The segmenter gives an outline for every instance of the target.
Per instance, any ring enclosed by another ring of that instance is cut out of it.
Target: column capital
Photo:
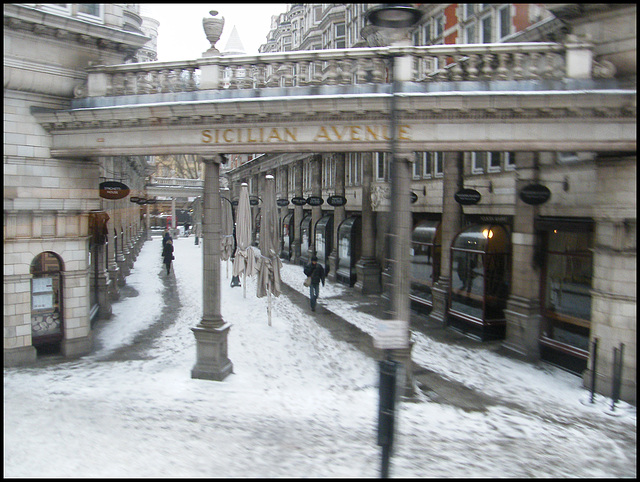
[[[199,156],[199,159],[206,164],[222,164],[226,163],[226,157],[224,157],[224,154],[216,153],[212,154],[203,155]]]

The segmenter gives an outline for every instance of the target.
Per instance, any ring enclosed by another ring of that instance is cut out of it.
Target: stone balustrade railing
[[[153,177],[147,186],[179,187],[196,188],[203,188],[204,181],[200,179],[169,178]]]
[[[517,80],[612,77],[615,72],[612,65],[607,62],[598,63],[593,58],[591,45],[574,41],[563,44],[535,42],[528,43],[466,44],[297,51],[251,55],[210,57],[185,61],[135,63],[119,65],[89,67],[87,84],[76,89],[76,97],[116,96],[212,90],[331,85],[380,84],[389,82],[388,71],[391,56],[410,56],[413,61],[412,83],[437,82]]]

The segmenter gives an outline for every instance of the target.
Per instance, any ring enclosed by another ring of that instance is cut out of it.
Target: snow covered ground
[[[34,367],[4,369],[4,477],[379,477],[380,449],[376,444],[378,364],[345,342],[338,341],[314,322],[314,315],[281,296],[273,299],[272,327],[267,325],[266,298],[255,298],[255,279],[248,279],[246,300],[240,288],[230,288],[222,261],[222,317],[232,324],[227,346],[235,372],[220,383],[189,378],[195,359],[195,339],[191,329],[199,323],[202,312],[202,250],[192,237],[175,239],[175,271],[167,278],[161,263],[159,237],[145,243],[126,285],[138,293],[113,304],[113,318],[97,324],[95,353],[77,360],[38,364]],[[418,403],[403,403],[398,407],[396,440],[391,465],[391,477],[636,477],[636,408],[620,401],[613,413],[608,399],[598,396],[594,405],[587,403],[588,395],[576,377],[552,367],[541,368],[502,357],[487,350],[456,347],[439,343],[421,334],[415,334],[414,358],[419,365],[505,401],[482,412],[469,412],[424,400]],[[320,303],[371,333],[377,320],[354,310],[338,296],[349,288],[329,282],[321,290]],[[284,264],[282,276],[288,284],[304,293],[302,267]],[[141,349],[152,325],[161,330],[149,348]],[[175,317],[165,318],[164,299],[173,303],[179,299]]]

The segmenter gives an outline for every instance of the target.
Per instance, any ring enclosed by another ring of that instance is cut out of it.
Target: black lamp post
[[[401,326],[406,324],[406,341],[408,349],[409,337],[409,283],[406,277],[409,271],[409,246],[411,225],[410,194],[410,166],[406,159],[397,155],[397,119],[396,96],[399,81],[397,73],[395,56],[391,54],[390,138],[391,168],[391,210],[393,214],[392,289],[392,308],[394,319],[401,322]],[[390,457],[393,440],[395,409],[396,378],[399,364],[391,359],[391,349],[385,349],[385,359],[380,364],[378,445],[382,446],[381,478],[388,478]],[[391,4],[383,4],[367,11],[365,15],[367,21],[378,27],[392,30],[399,34],[404,34],[421,19],[423,13],[418,9],[409,5]]]

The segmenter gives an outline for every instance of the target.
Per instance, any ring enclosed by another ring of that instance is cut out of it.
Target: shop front
[[[336,274],[336,279],[340,282],[352,286],[356,283],[357,278],[356,271],[356,264],[361,255],[361,220],[360,216],[352,216],[345,219],[338,228],[337,240],[338,246],[337,254],[338,254]]]
[[[594,239],[594,222],[589,219],[576,219],[539,217],[536,221],[536,229],[541,243],[542,261],[542,270],[540,296],[542,309],[542,323],[540,339],[541,358],[547,361],[579,374],[586,369],[589,356],[589,342],[591,322],[591,298]]]
[[[466,228],[455,237],[451,247],[451,281],[448,314],[449,323],[452,327],[482,340],[499,339],[504,338],[506,325],[504,312],[509,292],[511,251],[508,231],[504,226],[496,224],[475,224]]]
[[[59,347],[63,337],[62,281],[61,277],[62,263],[58,256],[51,252],[42,252],[32,261],[30,271],[32,276],[31,285],[31,333],[33,346],[40,348]]]
[[[315,249],[318,262],[325,268],[325,272],[328,273],[329,265],[329,256],[332,249],[333,227],[333,214],[327,214],[317,221],[315,231]]]
[[[310,262],[312,245],[311,242],[311,228],[312,216],[310,212],[305,215],[300,223],[301,245],[300,264],[305,265]]]
[[[440,222],[428,220],[419,222],[412,232],[410,269],[411,275],[411,281],[410,296],[412,308],[427,315],[433,307],[432,288],[440,274],[441,244],[441,237]]]
[[[293,242],[295,237],[294,218],[294,213],[293,211],[284,216],[282,223],[282,247],[280,255],[281,258],[287,260],[291,260],[293,253]]]

